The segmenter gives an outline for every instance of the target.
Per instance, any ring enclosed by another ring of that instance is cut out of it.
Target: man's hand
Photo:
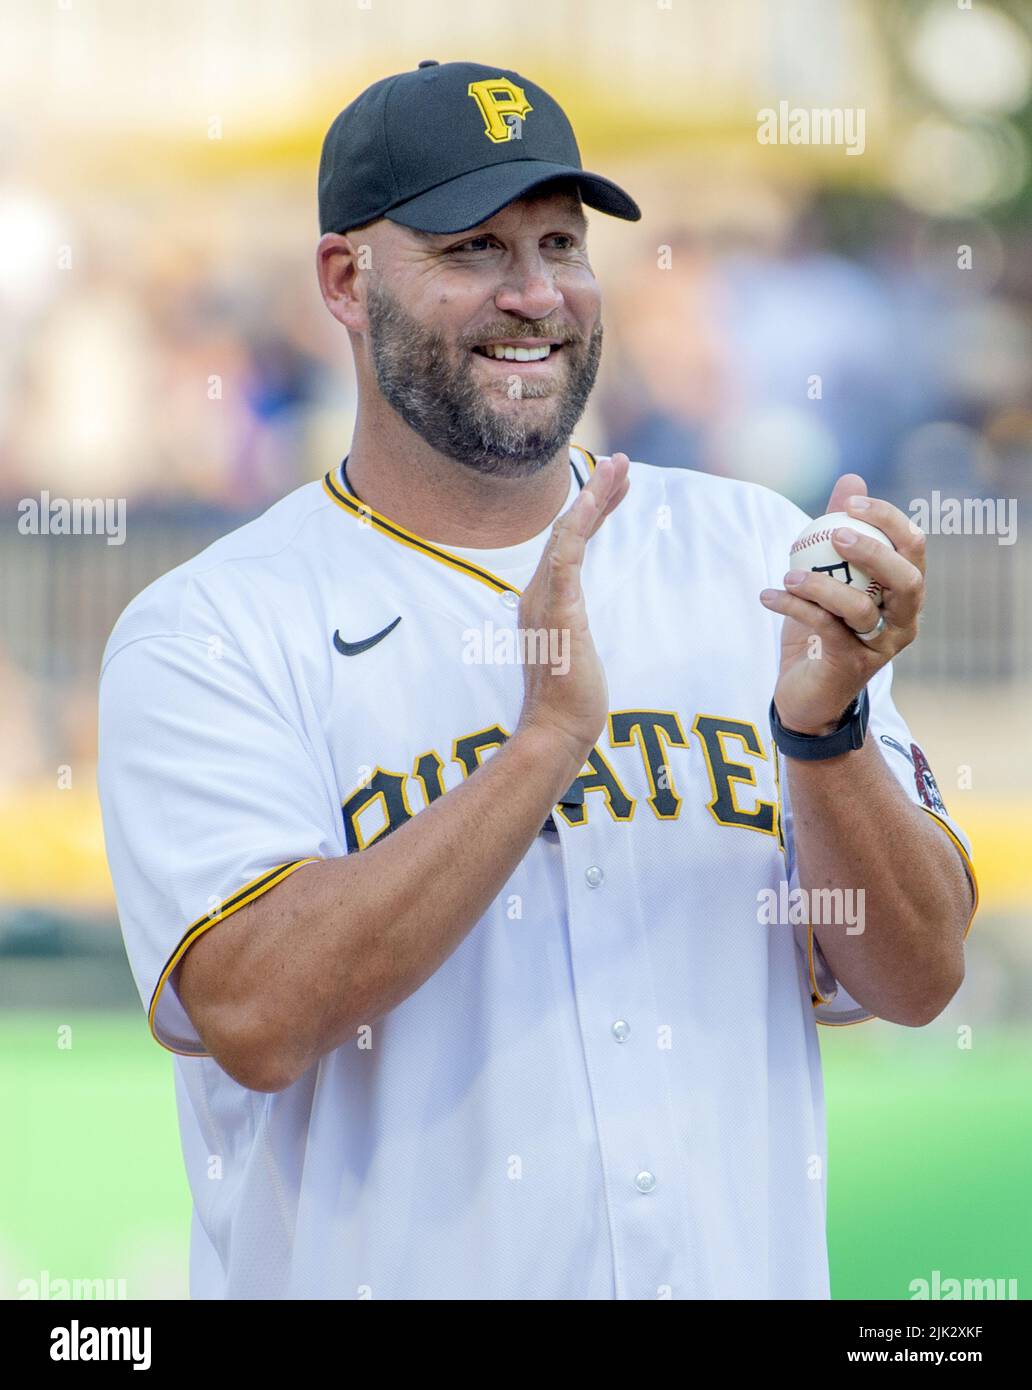
[[[784,615],[780,672],[773,698],[783,726],[800,734],[825,735],[837,727],[844,712],[877,671],[914,640],[924,599],[925,537],[898,508],[883,500],[868,498],[865,480],[855,474],[846,474],[836,482],[826,511],[844,511],[877,527],[888,536],[896,550],[841,527],[831,536],[834,549],[883,586],[883,605],[880,609],[867,594],[825,574],[790,570],[785,576],[786,590],[764,590],[760,596],[765,606]],[[885,629],[868,643],[855,635],[875,628],[881,615],[885,620]],[[815,649],[811,639],[816,636],[820,643]]]
[[[547,651],[553,651],[552,634],[559,634],[562,649],[568,653],[568,665],[562,669],[547,663],[524,663],[524,702],[516,734],[526,730],[541,730],[568,752],[573,768],[571,778],[578,774],[605,724],[608,712],[608,693],[605,675],[590,633],[581,582],[581,569],[587,543],[628,492],[628,457],[620,453],[599,460],[591,478],[567,512],[556,522],[535,573],[523,593],[518,612],[519,629],[548,633]]]

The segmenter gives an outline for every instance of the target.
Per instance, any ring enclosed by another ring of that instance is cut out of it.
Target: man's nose
[[[508,312],[529,319],[543,319],[556,311],[564,303],[564,296],[556,284],[551,269],[538,259],[530,262],[523,261],[511,267],[495,296],[495,304],[499,311]]]

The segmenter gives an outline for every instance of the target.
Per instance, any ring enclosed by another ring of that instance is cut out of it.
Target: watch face
[[[856,712],[854,717],[857,721],[854,743],[855,748],[862,747],[866,736],[869,714],[869,699],[866,687],[857,698],[855,707]]]

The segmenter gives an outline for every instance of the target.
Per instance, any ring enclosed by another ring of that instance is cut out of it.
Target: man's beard
[[[532,411],[495,409],[492,399],[498,389],[477,381],[469,343],[455,345],[461,359],[453,365],[443,332],[426,327],[410,316],[381,281],[370,289],[368,303],[372,360],[381,394],[411,429],[438,452],[484,474],[509,477],[536,472],[567,446],[596,380],[602,345],[602,327],[600,322],[586,342],[581,336],[571,340],[569,326],[539,327],[526,321],[486,333],[479,341],[526,336],[562,341],[561,355],[566,362],[565,381],[545,383],[521,378],[517,385],[524,400],[552,394],[553,407],[547,416],[536,410],[537,424],[526,418]]]

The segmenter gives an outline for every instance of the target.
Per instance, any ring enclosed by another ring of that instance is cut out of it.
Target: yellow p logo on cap
[[[527,100],[524,91],[507,78],[499,77],[469,83],[468,95],[476,101],[485,122],[485,135],[495,143],[504,143],[513,138],[513,126],[505,118],[514,116],[523,119],[533,109]]]

